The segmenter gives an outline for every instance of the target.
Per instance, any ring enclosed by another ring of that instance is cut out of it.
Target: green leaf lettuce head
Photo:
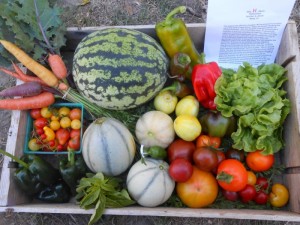
[[[285,75],[286,71],[282,66],[275,64],[262,65],[256,68],[252,67],[248,62],[239,67],[237,71],[230,69],[223,69],[223,74],[216,82],[215,86],[216,94],[215,102],[217,106],[217,110],[221,112],[223,116],[229,117],[233,115],[238,116],[238,126],[237,131],[232,134],[233,143],[233,147],[237,149],[242,149],[248,152],[254,151],[258,149],[263,150],[263,154],[272,154],[280,150],[283,146],[283,140],[282,136],[283,124],[287,116],[290,112],[290,101],[286,97],[286,93],[282,87],[283,83],[288,80]]]

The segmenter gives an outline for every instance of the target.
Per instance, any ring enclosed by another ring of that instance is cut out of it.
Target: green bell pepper
[[[66,183],[62,181],[58,181],[57,183],[50,186],[48,186],[41,190],[35,197],[39,200],[50,203],[65,203],[69,201],[71,197],[70,190]]]
[[[236,131],[237,127],[237,121],[235,117],[234,116],[228,117],[224,117],[220,112],[216,111],[208,111],[208,112],[201,116],[199,120],[201,124],[203,132],[208,134],[209,136],[218,137],[230,136],[232,133]]]

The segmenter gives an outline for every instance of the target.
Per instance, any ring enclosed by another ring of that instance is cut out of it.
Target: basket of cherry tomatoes
[[[27,124],[24,148],[24,154],[68,154],[68,151],[73,151],[76,153],[81,153],[81,142],[83,131],[84,106],[79,103],[56,103],[48,107],[28,110]]]

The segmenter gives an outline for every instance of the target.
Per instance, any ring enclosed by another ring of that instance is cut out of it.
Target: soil
[[[198,16],[186,15],[183,18],[186,23],[206,23],[207,0],[137,0],[92,0],[85,5],[80,5],[85,1],[81,0],[50,0],[50,2],[56,2],[63,10],[62,19],[67,27],[81,27],[104,26],[154,24],[164,18],[169,11],[179,5],[185,5],[190,7],[196,12]],[[223,219],[195,218],[144,217],[132,216],[103,216],[101,220],[97,224],[133,224],[137,225],[141,224],[187,224],[258,224],[273,224],[277,225],[290,224],[300,224],[295,222],[264,221],[246,220],[227,220]],[[39,214],[11,213],[1,213],[0,225],[17,224],[43,224],[48,225],[53,224],[60,225],[67,224],[71,225],[76,224],[80,225],[87,224],[89,219],[90,215]],[[9,131],[11,111],[0,110],[0,148],[5,150],[6,141]],[[298,31],[298,37],[300,37],[300,0],[297,0],[291,14],[290,18],[296,22]],[[15,81],[10,77],[0,72],[0,90],[6,87],[13,86]],[[0,156],[0,166],[2,158]]]

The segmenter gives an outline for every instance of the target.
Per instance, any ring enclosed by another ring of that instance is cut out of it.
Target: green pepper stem
[[[181,6],[177,7],[174,9],[166,16],[165,21],[165,22],[169,24],[169,22],[170,24],[172,20],[175,15],[179,13],[183,13],[186,12],[186,7],[184,6]]]
[[[9,157],[15,161],[20,164],[25,168],[28,169],[29,167],[29,165],[17,157],[1,149],[0,148],[0,153],[8,157]]]

